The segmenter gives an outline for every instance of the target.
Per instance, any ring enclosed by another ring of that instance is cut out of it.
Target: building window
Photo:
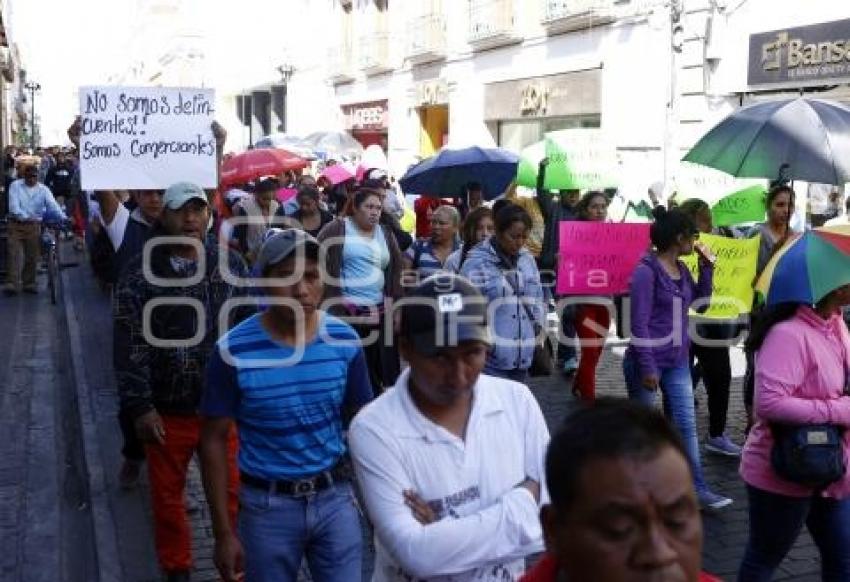
[[[585,116],[573,116],[541,118],[499,121],[497,128],[497,141],[499,146],[513,151],[518,152],[526,147],[543,139],[546,133],[565,129],[586,128],[600,128],[600,115],[587,115]]]

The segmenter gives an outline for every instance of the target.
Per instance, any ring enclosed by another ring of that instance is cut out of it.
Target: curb
[[[66,271],[59,270],[62,281],[62,298],[71,354],[72,379],[75,387],[78,406],[89,492],[89,497],[94,531],[97,579],[101,582],[119,581],[123,579],[123,573],[118,557],[117,537],[102,462],[102,455],[98,439],[93,402],[91,398],[91,390],[84,372],[81,336],[73,301],[65,291],[68,287]]]

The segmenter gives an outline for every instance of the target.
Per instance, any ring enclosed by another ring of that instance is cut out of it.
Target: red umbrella
[[[222,185],[240,184],[251,181],[263,176],[275,176],[287,171],[302,169],[309,165],[308,161],[287,151],[276,149],[254,149],[234,156],[223,162],[220,175]]]

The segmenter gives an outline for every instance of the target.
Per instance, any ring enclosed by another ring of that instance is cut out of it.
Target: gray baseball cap
[[[255,267],[259,273],[264,274],[268,268],[288,258],[303,246],[305,255],[312,258],[318,258],[319,250],[319,242],[313,237],[302,230],[294,228],[284,229],[273,228],[269,232],[261,247],[256,260]]]
[[[401,308],[401,334],[409,340],[417,352],[424,355],[433,355],[447,347],[453,347],[465,341],[477,341],[492,346],[492,340],[487,321],[487,300],[471,282],[464,277],[450,273],[438,273],[422,281],[407,297]]]
[[[165,191],[163,199],[163,203],[166,208],[173,210],[178,210],[191,200],[197,199],[208,205],[208,200],[206,194],[203,189],[195,184],[187,182],[180,182],[171,185]]]

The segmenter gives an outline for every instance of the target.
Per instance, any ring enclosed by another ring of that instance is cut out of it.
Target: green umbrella
[[[575,189],[600,189],[617,186],[617,181],[614,177],[617,165],[614,148],[601,141],[598,130],[586,129],[576,129],[551,132],[546,134],[543,140],[529,146],[522,151],[517,176],[517,184],[532,188],[536,187],[539,162],[545,156],[549,158],[544,186],[548,190]]]
[[[765,217],[765,201],[766,189],[760,185],[753,185],[728,195],[717,201],[711,208],[713,223],[717,227],[731,226],[751,222],[763,221]]]

